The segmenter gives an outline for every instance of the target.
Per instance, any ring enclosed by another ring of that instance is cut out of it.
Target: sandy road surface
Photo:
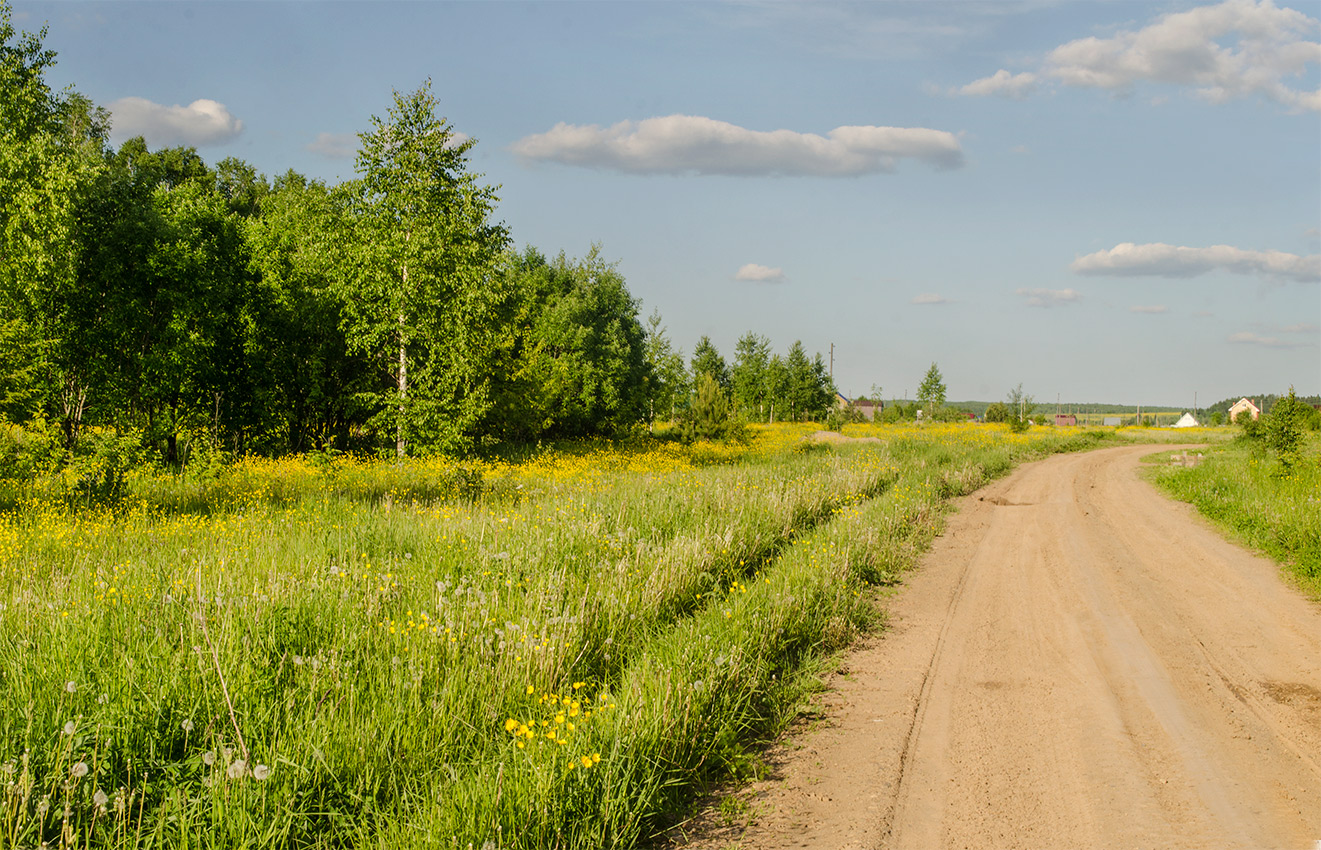
[[[695,847],[794,848],[1182,848],[1296,848],[1310,850],[1321,836],[1321,609],[1281,583],[1275,565],[1226,542],[1184,506],[1168,501],[1136,475],[1139,457],[1156,449],[1138,446],[1051,457],[966,499],[922,565],[889,604],[892,629],[852,655],[821,706],[823,722],[772,755],[775,773],[745,796],[755,817],[749,829],[713,812],[698,826]]]

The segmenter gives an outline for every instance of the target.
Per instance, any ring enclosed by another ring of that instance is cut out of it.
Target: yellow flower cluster
[[[547,747],[553,756],[569,746],[587,723],[604,711],[615,708],[616,704],[608,694],[602,693],[593,698],[576,694],[588,683],[574,682],[570,693],[564,696],[551,691],[538,694],[534,685],[526,686],[525,697],[537,696],[536,707],[529,706],[529,714],[542,713],[540,718],[521,719],[510,717],[504,721],[503,728],[520,750],[526,750],[533,746]],[[599,764],[601,757],[599,751],[574,756],[568,764],[569,770],[578,767],[589,768]]]

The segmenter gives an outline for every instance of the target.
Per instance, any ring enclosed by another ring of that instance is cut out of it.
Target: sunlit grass
[[[49,482],[31,484],[16,508],[0,516],[0,830],[6,846],[207,847],[464,847],[631,846],[678,817],[701,784],[737,772],[750,745],[782,728],[811,684],[812,665],[876,622],[872,588],[897,581],[938,530],[945,498],[974,489],[1024,459],[1096,443],[1090,432],[1037,429],[1017,436],[998,426],[848,427],[881,440],[827,448],[801,442],[816,426],[752,426],[747,445],[593,441],[484,460],[243,459],[207,476],[182,477],[146,469],[133,472],[123,499],[97,506],[79,502]]]

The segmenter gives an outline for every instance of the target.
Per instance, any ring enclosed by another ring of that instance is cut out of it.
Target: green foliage
[[[702,440],[725,440],[742,441],[746,439],[746,425],[735,416],[727,395],[711,374],[704,372],[696,374],[694,386],[694,395],[680,422],[680,435],[685,441]]]
[[[501,331],[498,319],[508,295],[494,269],[508,239],[504,226],[489,222],[496,200],[494,188],[478,184],[478,176],[468,170],[467,156],[476,140],[458,138],[449,122],[436,114],[438,103],[427,82],[411,94],[396,93],[387,118],[372,117],[372,131],[362,134],[357,163],[360,179],[342,188],[350,206],[340,286],[349,351],[365,356],[386,380],[359,395],[375,411],[371,424],[383,433],[393,433],[397,455],[404,455],[410,445],[447,451],[468,446],[489,405],[491,364],[496,359]]]
[[[1024,393],[1021,383],[1008,393],[1004,406],[1007,410],[1007,416],[1005,420],[1013,433],[1024,433],[1030,426],[1030,418],[1036,406],[1032,396]]]
[[[516,278],[514,327],[504,376],[495,379],[493,413],[488,419],[493,430],[505,436],[526,439],[574,437],[622,434],[646,418],[649,371],[645,332],[638,319],[638,303],[630,294],[616,266],[605,261],[596,245],[583,260],[571,261],[563,253],[552,263],[532,248],[516,259],[511,274]],[[661,368],[673,368],[673,354],[667,362],[662,356]],[[666,379],[676,380],[671,371]]]
[[[917,400],[922,407],[926,418],[935,419],[939,410],[946,400],[946,387],[942,376],[937,364],[933,362],[924,377],[918,389]]]
[[[714,379],[722,390],[728,391],[731,384],[731,378],[730,371],[723,357],[707,335],[703,335],[696,344],[692,355],[690,372],[695,383],[700,375],[708,375]]]
[[[1009,421],[1010,413],[1008,406],[1004,403],[1000,402],[994,402],[987,406],[984,416],[984,420],[989,423],[1001,423]]]
[[[646,416],[649,429],[658,417],[664,421],[675,420],[680,404],[686,404],[691,382],[681,354],[673,348],[668,338],[658,309],[654,309],[647,321],[644,351],[647,368],[647,407]]]
[[[1280,463],[1285,470],[1292,469],[1300,459],[1300,450],[1303,444],[1305,423],[1310,419],[1311,409],[1296,398],[1293,387],[1290,387],[1288,395],[1280,399],[1273,407],[1265,419],[1263,430],[1265,443],[1277,453]]]

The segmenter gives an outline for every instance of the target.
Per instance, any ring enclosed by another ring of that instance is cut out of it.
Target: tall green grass
[[[1236,538],[1278,560],[1300,587],[1315,597],[1321,597],[1321,435],[1311,433],[1298,462],[1287,468],[1258,442],[1242,439],[1206,450],[1204,462],[1194,467],[1152,466],[1152,478],[1174,498],[1190,503]]]
[[[1023,460],[1095,444],[1088,432],[1011,434],[993,426],[880,430],[881,443],[727,454],[702,448],[705,466],[678,462],[672,448],[656,447],[651,458],[587,453],[455,473],[449,466],[347,464],[340,470],[308,464],[238,465],[203,483],[142,474],[118,506],[79,506],[66,498],[29,497],[0,520],[0,845],[23,847],[592,847],[637,845],[678,819],[704,784],[737,772],[752,745],[783,728],[811,684],[816,663],[877,622],[871,587],[896,581],[938,531],[945,499],[971,490]]]

